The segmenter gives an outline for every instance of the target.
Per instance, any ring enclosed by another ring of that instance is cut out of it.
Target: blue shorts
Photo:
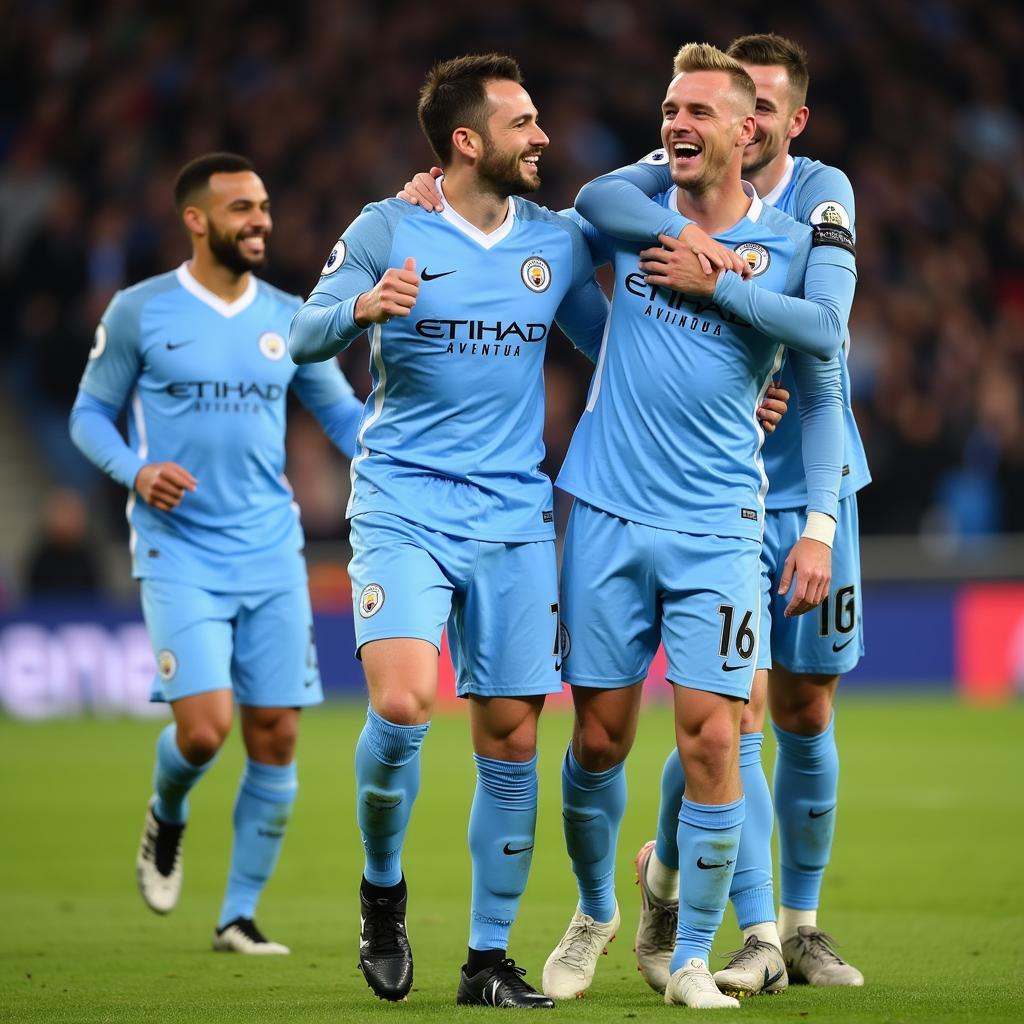
[[[863,638],[858,514],[855,494],[840,500],[832,557],[832,579],[829,595],[820,607],[795,618],[785,618],[783,612],[791,596],[780,597],[777,592],[787,555],[802,533],[805,517],[804,510],[768,510],[765,520],[765,535],[762,549],[763,645],[758,660],[758,668],[771,668],[773,662],[794,673],[833,676],[842,675],[856,666],[864,652]]]
[[[232,689],[238,704],[259,707],[298,707],[321,703],[323,696],[314,638],[312,612],[306,583],[283,590],[254,593],[218,593],[180,583],[150,579],[141,580],[142,607],[158,667],[150,700],[172,702],[195,694],[222,689]]]
[[[666,650],[669,679],[675,684],[748,700],[755,667],[760,608],[759,589],[759,544],[755,540],[673,532],[622,519],[576,499],[571,512],[566,535],[561,579],[563,678],[573,685],[610,689],[632,685],[645,679],[660,641]]]
[[[456,675],[458,695],[517,697],[560,692],[556,555],[553,541],[507,543],[461,538],[434,531],[389,513],[369,512],[352,518],[350,539],[354,555],[348,569],[352,584],[357,651],[371,640],[404,637],[423,639],[440,649],[442,631],[447,624],[449,646]]]

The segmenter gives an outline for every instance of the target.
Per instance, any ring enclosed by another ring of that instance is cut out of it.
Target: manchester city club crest
[[[157,656],[157,664],[160,677],[163,681],[170,681],[176,673],[178,665],[176,656],[170,649],[162,649]]]
[[[754,277],[761,275],[767,270],[770,264],[770,254],[767,248],[758,243],[746,242],[737,246],[735,250],[748,264]]]
[[[524,283],[530,290],[539,293],[545,291],[551,283],[551,271],[547,262],[540,257],[534,256],[524,262],[521,269],[521,276]]]
[[[265,357],[273,361],[277,361],[283,358],[286,352],[287,348],[284,338],[279,334],[275,332],[266,332],[259,337],[258,343],[261,352]]]
[[[346,243],[340,238],[331,251],[321,271],[321,276],[326,276],[334,273],[343,265],[347,252]]]
[[[369,618],[376,614],[382,607],[385,599],[385,592],[379,584],[371,583],[364,587],[361,593],[358,604],[360,615],[364,618]]]

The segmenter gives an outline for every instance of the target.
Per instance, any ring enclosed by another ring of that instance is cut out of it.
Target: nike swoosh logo
[[[743,669],[749,667],[745,665],[731,665],[724,663],[721,666],[722,671],[727,672],[731,672]]]
[[[520,848],[513,848],[510,843],[506,843],[503,848],[503,853],[510,856],[526,852],[534,848],[534,844]]]
[[[773,984],[782,977],[783,971],[779,970],[774,974],[769,975],[769,968],[765,967],[764,972],[764,976],[763,987],[766,988]]]
[[[698,857],[697,866],[699,869],[704,870],[723,868],[734,863],[734,861],[728,859],[723,863],[708,863],[703,861],[702,857]]]
[[[816,812],[813,808],[809,809],[809,817],[814,818],[819,818],[826,815],[836,808],[834,804],[832,806],[820,812]]]
[[[833,652],[837,653],[841,651],[851,643],[852,643],[855,637],[851,637],[842,644],[838,644],[833,642],[832,648]]]
[[[440,278],[455,273],[456,270],[432,274],[431,275],[425,267],[421,275],[422,281],[428,281]]]
[[[560,671],[562,666],[562,662],[558,661],[555,665],[555,671],[558,672]]]
[[[174,350],[185,346],[194,342],[195,339],[191,339],[184,341],[175,343],[170,341],[166,343],[167,350]]]

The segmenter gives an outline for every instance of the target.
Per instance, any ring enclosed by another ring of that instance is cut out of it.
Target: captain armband
[[[825,246],[831,246],[841,248],[854,256],[856,255],[854,238],[849,230],[841,225],[832,223],[820,223],[812,226],[812,247]]]

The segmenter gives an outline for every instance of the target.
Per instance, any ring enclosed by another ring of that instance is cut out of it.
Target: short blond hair
[[[756,103],[756,90],[753,80],[741,64],[724,52],[711,44],[691,42],[683,45],[675,56],[673,70],[675,75],[692,72],[705,71],[725,72],[730,77],[734,90],[749,106],[750,113],[754,110]]]

